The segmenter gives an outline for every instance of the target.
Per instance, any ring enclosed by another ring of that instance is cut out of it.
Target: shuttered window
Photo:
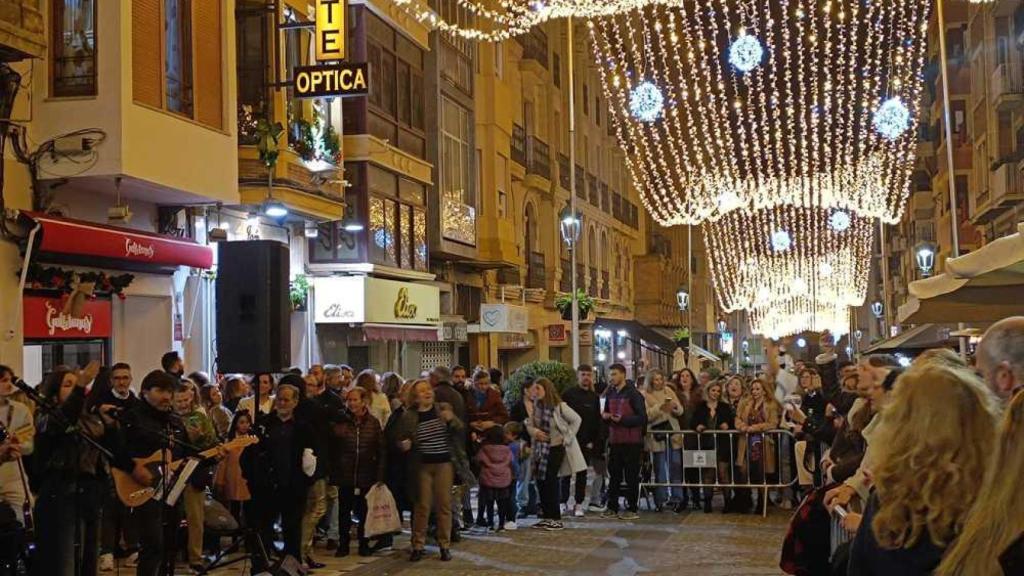
[[[222,32],[224,0],[132,0],[132,45],[133,97],[136,102],[176,113],[218,130],[224,127],[224,77]]]

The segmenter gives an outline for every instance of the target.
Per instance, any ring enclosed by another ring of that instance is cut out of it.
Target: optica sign
[[[362,96],[368,94],[368,68],[366,63],[340,63],[328,65],[296,67],[294,81],[294,95],[299,98],[333,97]]]

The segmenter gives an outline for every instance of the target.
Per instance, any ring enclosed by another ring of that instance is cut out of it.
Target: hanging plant
[[[301,159],[308,162],[313,161],[316,157],[316,146],[314,134],[314,125],[305,119],[300,118],[292,119],[289,125],[289,146]]]
[[[342,154],[340,137],[332,125],[327,124],[323,133],[323,160],[337,165],[341,163]]]
[[[55,290],[67,295],[73,293],[77,286],[92,284],[94,287],[92,293],[116,295],[120,300],[125,298],[123,291],[134,281],[134,275],[130,274],[111,275],[101,271],[89,272],[84,272],[69,270],[57,267],[44,267],[38,264],[31,264],[26,275],[26,288],[42,290]]]
[[[293,311],[305,311],[307,307],[309,287],[308,279],[305,275],[299,274],[290,283],[290,298]]]
[[[673,339],[679,347],[684,347],[688,346],[690,338],[690,331],[688,327],[684,327],[674,331],[673,335]]]
[[[582,290],[578,289],[576,298],[580,321],[586,319],[591,311],[594,307],[594,300]],[[571,294],[567,293],[559,296],[555,301],[554,305],[561,313],[563,319],[571,319],[571,314],[572,298]]]

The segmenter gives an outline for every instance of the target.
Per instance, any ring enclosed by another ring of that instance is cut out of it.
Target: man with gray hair
[[[1016,316],[1003,319],[993,325],[987,330],[977,348],[977,367],[993,392],[1002,400],[1007,402],[1024,387],[1024,316]]]

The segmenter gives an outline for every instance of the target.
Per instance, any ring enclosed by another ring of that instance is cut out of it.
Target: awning
[[[903,351],[922,350],[951,344],[950,333],[956,329],[956,325],[927,323],[915,326],[895,336],[877,343],[865,349],[862,353],[881,353]]]
[[[186,239],[177,238],[125,228],[98,224],[86,221],[57,217],[35,212],[22,213],[40,226],[34,256],[45,262],[76,264],[87,266],[114,269],[135,269],[174,268],[178,266],[188,266],[207,269],[213,265],[213,253],[211,248]]]
[[[969,254],[946,260],[946,273],[909,283],[910,298],[899,308],[898,319],[902,323],[994,322],[1009,316],[1024,315],[1024,222],[1018,225],[1018,232],[998,239]]]
[[[371,324],[363,324],[362,330],[365,341],[431,341],[439,341],[438,326],[419,326],[397,325]]]
[[[721,358],[707,350],[691,342],[689,346],[691,353],[699,357],[702,357],[713,362],[720,362]]]
[[[626,331],[629,335],[629,339],[636,340],[641,340],[649,347],[655,347],[667,354],[671,354],[675,350],[676,346],[675,342],[670,338],[665,336],[657,331],[638,322],[631,320],[627,320],[603,318],[598,318],[594,324],[594,329],[606,329],[616,332],[620,330]]]

